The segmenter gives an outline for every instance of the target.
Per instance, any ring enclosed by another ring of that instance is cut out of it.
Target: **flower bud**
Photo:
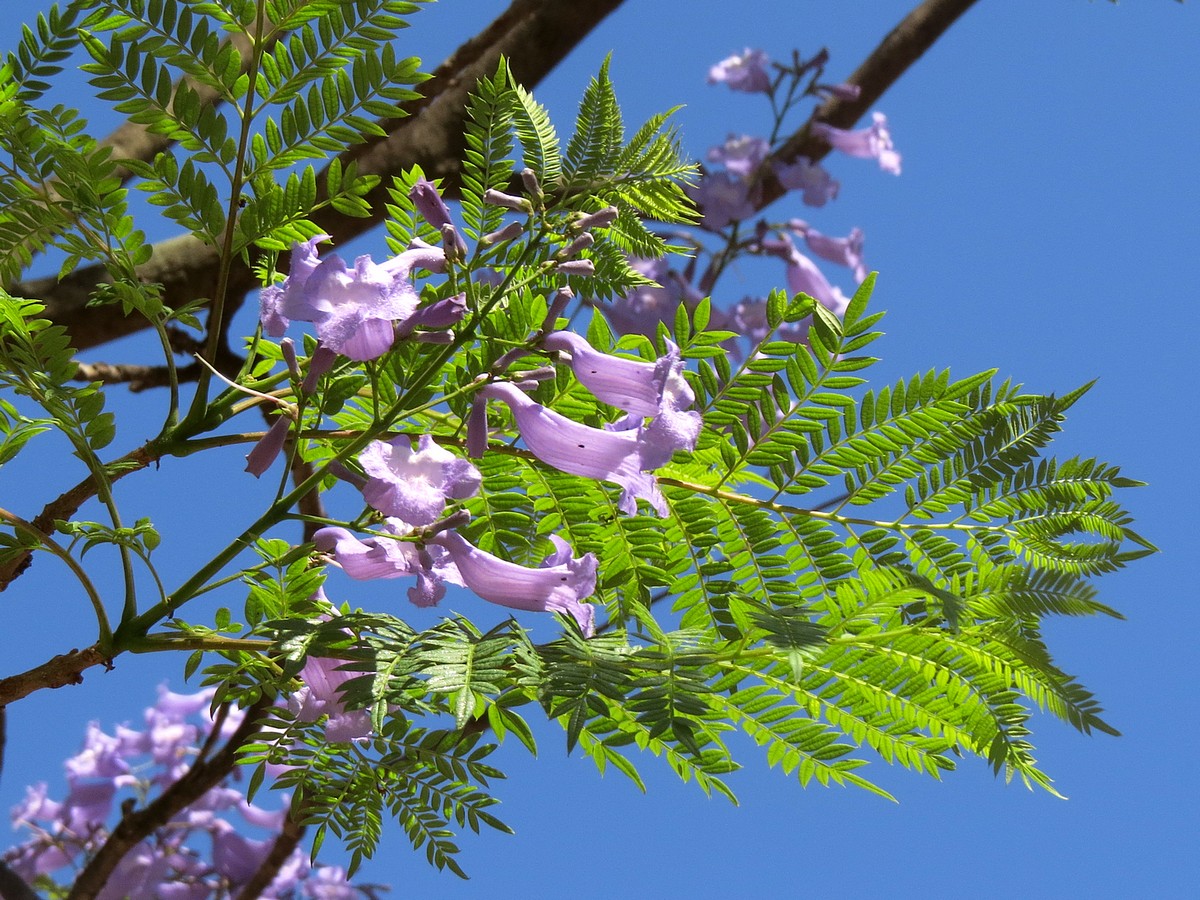
[[[487,245],[510,241],[515,239],[523,234],[524,228],[522,224],[518,222],[510,222],[503,228],[485,235],[480,239],[480,243]]]
[[[584,231],[596,228],[605,228],[611,225],[618,217],[620,211],[614,206],[609,206],[597,212],[585,215],[574,222],[572,227]]]
[[[557,291],[551,301],[541,328],[542,332],[548,332],[554,330],[558,319],[565,310],[570,301],[574,298],[574,292],[568,287],[563,287]]]
[[[451,223],[449,210],[433,183],[421,177],[415,182],[410,190],[409,195],[416,209],[427,222],[433,227],[440,230],[446,225]]]
[[[291,338],[284,338],[280,343],[280,348],[289,372],[293,380],[300,380],[301,378],[294,342]]]
[[[529,195],[540,202],[544,195],[541,189],[537,175],[531,168],[525,167],[521,173],[521,178],[526,191]]]
[[[594,236],[588,232],[584,232],[578,236],[569,244],[561,249],[555,254],[556,258],[565,260],[574,257],[583,250],[592,246],[595,242]]]
[[[276,417],[270,428],[246,456],[247,463],[245,469],[257,478],[264,474],[282,451],[291,422],[286,416],[281,415]]]
[[[337,358],[337,353],[323,344],[318,343],[308,362],[308,371],[300,389],[305,393],[313,393],[321,376],[331,369]]]
[[[487,401],[476,394],[473,400],[468,420],[467,427],[466,447],[468,456],[476,459],[484,457],[488,442],[487,415]]]
[[[467,252],[467,245],[453,224],[448,223],[441,226],[442,242],[444,252],[448,261],[456,262],[465,259]]]
[[[532,213],[533,209],[532,204],[526,199],[490,189],[484,193],[483,202],[493,206],[497,206],[528,214]]]
[[[593,262],[589,259],[582,259],[578,260],[570,260],[559,263],[556,267],[556,271],[566,275],[587,276],[591,276],[595,274],[595,267]]]

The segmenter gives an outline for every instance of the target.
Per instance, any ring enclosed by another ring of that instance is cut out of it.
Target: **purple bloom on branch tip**
[[[707,155],[709,161],[723,165],[727,171],[741,178],[748,178],[768,156],[771,148],[765,139],[748,135],[737,136],[730,134],[723,145],[710,148]]]
[[[455,565],[465,585],[484,600],[513,609],[546,612],[562,612],[573,616],[586,637],[594,635],[594,606],[581,601],[595,591],[598,560],[591,552],[579,558],[572,557],[570,545],[554,536],[555,552],[538,568],[530,568],[498,558],[474,546],[452,530],[432,537],[429,544],[443,547]]]
[[[340,691],[348,681],[360,676],[359,672],[342,670],[346,660],[309,656],[298,675],[305,685],[289,697],[288,706],[300,722],[315,722],[323,715],[328,715],[325,730],[326,740],[342,743],[367,737],[371,734],[370,715],[366,709],[347,710]]]
[[[754,195],[758,194],[757,188],[753,191],[744,180],[727,171],[717,171],[706,174],[696,186],[687,186],[685,191],[703,213],[702,228],[711,231],[718,231],[733,222],[752,217],[757,211]]]
[[[811,296],[836,315],[841,316],[849,305],[849,300],[840,289],[830,283],[813,261],[798,250],[789,236],[785,235],[777,238],[767,238],[760,241],[760,246],[764,253],[782,258],[787,262],[786,275],[789,291],[793,294],[802,292]]]
[[[374,441],[357,457],[369,480],[363,490],[364,497],[371,506],[388,516],[394,516],[409,524],[419,526],[432,524],[441,516],[448,499],[467,499],[477,493],[482,477],[473,464],[443,449],[428,435],[422,435],[418,442],[418,449],[414,451],[408,436],[400,436],[388,442]]]
[[[901,170],[901,155],[895,151],[891,136],[887,126],[887,119],[883,113],[874,112],[872,125],[859,130],[845,130],[836,128],[825,123],[813,123],[812,132],[838,150],[855,157],[877,159],[882,170],[899,175]]]
[[[724,83],[732,90],[744,92],[769,92],[771,87],[771,79],[767,69],[769,59],[764,51],[747,48],[742,53],[730,56],[710,68],[707,80],[709,84]]]
[[[773,169],[781,185],[789,190],[797,190],[802,192],[802,200],[807,206],[822,207],[829,201],[837,197],[841,185],[824,168],[806,157],[799,157],[794,163],[776,163]]]
[[[626,359],[595,350],[584,337],[574,332],[560,331],[547,335],[542,343],[548,349],[569,353],[571,367],[578,380],[595,396],[604,402],[640,416],[655,416],[667,409],[675,410],[688,408],[694,400],[694,395],[682,374],[683,363],[678,347],[668,341],[668,353],[654,362]]]
[[[388,351],[395,339],[393,322],[406,320],[416,312],[419,297],[409,275],[418,268],[432,269],[441,265],[445,254],[437,248],[415,247],[382,264],[375,264],[368,255],[358,257],[352,270],[337,254],[318,261],[316,245],[327,236],[320,235],[294,246],[290,273],[282,284],[265,287],[260,294],[261,317],[265,331],[272,337],[280,337],[291,321],[309,321],[315,323],[318,340],[332,350],[355,360],[374,359]]]
[[[860,228],[853,228],[846,238],[835,238],[827,236],[799,220],[793,220],[788,224],[792,230],[803,236],[810,250],[823,259],[848,267],[853,271],[856,282],[860,283],[865,279],[867,272],[863,259],[864,234]]]
[[[640,497],[650,503],[660,515],[667,515],[666,503],[650,470],[663,464],[676,449],[691,449],[674,441],[680,436],[675,432],[650,432],[648,428],[632,428],[625,430],[609,430],[593,428],[574,421],[537,403],[510,383],[493,383],[479,390],[480,397],[504,401],[512,411],[525,445],[542,462],[567,473],[620,485],[624,489],[618,505],[621,511],[631,515],[636,513],[636,502]]]

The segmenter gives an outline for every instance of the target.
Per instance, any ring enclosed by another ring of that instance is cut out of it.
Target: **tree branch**
[[[375,139],[348,152],[345,158],[357,160],[359,173],[387,178],[406,166],[419,165],[433,177],[445,177],[455,187],[464,138],[466,96],[481,75],[494,73],[502,55],[510,58],[515,76],[530,87],[542,80],[622,0],[517,0],[487,28],[455,51],[423,86],[424,97],[405,107],[408,117],[383,123],[392,130],[388,137]],[[111,280],[102,266],[93,265],[74,271],[60,281],[53,277],[36,279],[11,286],[12,295],[39,299],[46,304],[46,317],[67,329],[76,349],[87,349],[142,330],[148,324],[139,316],[121,316],[114,308],[85,306],[96,284]],[[189,234],[155,243],[153,258],[137,272],[143,282],[164,284],[164,300],[174,308],[214,295],[219,251]],[[375,226],[383,217],[386,192],[382,186],[368,198],[375,208],[372,218],[348,217],[326,210],[316,222],[341,243]],[[230,272],[229,297],[241,297],[258,285],[251,271],[239,261]]]
[[[852,101],[831,97],[816,109],[805,124],[792,135],[771,157],[772,162],[790,163],[801,157],[806,157],[815,163],[827,155],[832,148],[825,141],[811,134],[811,124],[821,122],[845,129],[852,127],[882,96],[977,0],[924,0],[895,27],[846,81],[860,88],[860,96]],[[769,163],[763,166],[762,190],[760,210],[788,192],[779,182]]]
[[[82,683],[84,671],[97,665],[111,666],[111,662],[95,645],[82,650],[74,649],[65,654],[56,656],[46,662],[19,674],[0,679],[0,706],[5,706],[43,688],[53,688]]]
[[[83,900],[97,896],[118,864],[130,850],[156,829],[165,825],[178,813],[196,801],[225,778],[237,763],[237,751],[248,738],[254,734],[263,711],[270,706],[271,700],[264,698],[247,708],[244,719],[223,747],[209,759],[198,759],[186,773],[146,807],[125,815],[100,849],[79,874],[68,896],[68,900]]]
[[[257,900],[274,879],[282,866],[289,858],[303,837],[305,829],[303,825],[293,819],[290,807],[280,832],[263,862],[253,876],[241,889],[237,896],[237,900]]]

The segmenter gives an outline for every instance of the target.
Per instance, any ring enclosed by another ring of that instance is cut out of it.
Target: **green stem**
[[[263,47],[261,36],[265,17],[264,0],[258,0],[255,27],[247,73],[248,81],[240,124],[239,143],[232,177],[216,285],[208,319],[204,358],[215,364],[217,352],[224,335],[224,315],[234,254],[234,238],[253,120],[253,103],[256,92],[256,83]],[[198,421],[206,416],[211,373],[201,367],[196,389],[187,417],[190,421]]]
[[[80,582],[92,603],[97,620],[99,633],[97,647],[106,656],[111,656],[113,644],[113,633],[101,599],[94,585],[87,574],[78,563],[64,548],[35,526],[3,508],[0,508],[0,520],[12,525],[16,530],[36,539],[40,544],[64,562]]]

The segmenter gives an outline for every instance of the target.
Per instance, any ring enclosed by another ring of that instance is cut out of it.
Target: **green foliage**
[[[71,385],[77,368],[63,328],[44,320],[42,305],[0,294],[0,383],[46,411],[36,419],[0,398],[0,465],[48,428],[62,429],[88,468],[112,522],[60,522],[80,557],[99,543],[116,544],[125,558],[127,598],[119,649],[189,649],[188,674],[202,666],[220,701],[292,696],[308,662],[341,660],[343,707],[370,714],[371,738],[341,744],[279,702],[244,755],[262,785],[268,761],[292,767],[278,780],[315,834],[314,853],[329,834],[345,841],[355,867],[375,851],[387,813],[434,865],[459,873],[455,829],[507,828],[493,816],[487,728],[535,749],[528,709],[563,727],[565,746],[642,783],[635,763],[641,750],[662,758],[684,779],[731,798],[737,731],[760,748],[767,763],[807,784],[857,786],[888,797],[863,771],[876,758],[938,778],[968,754],[1023,782],[1053,790],[1033,755],[1030,728],[1035,707],[1084,732],[1113,732],[1094,697],[1056,665],[1041,632],[1046,616],[1113,615],[1088,580],[1152,551],[1116,497],[1136,483],[1102,460],[1043,455],[1084,388],[1059,397],[1032,394],[987,372],[958,379],[939,369],[872,390],[865,379],[880,314],[867,311],[874,279],[864,282],[840,320],[809,296],[770,295],[765,340],[735,365],[725,347],[734,334],[709,329],[709,303],[681,308],[657,337],[616,340],[598,313],[587,332],[594,347],[651,363],[676,343],[704,425],[695,448],[655,470],[667,515],[623,513],[616,485],[555,470],[524,449],[512,414],[487,408],[481,491],[460,505],[473,519],[461,530],[485,552],[537,567],[557,535],[600,561],[594,596],[602,626],[591,639],[563,616],[559,637],[537,643],[516,619],[485,630],[457,616],[421,632],[390,616],[333,608],[320,593],[328,556],[267,536],[287,518],[375,531],[382,517],[368,508],[341,521],[296,505],[308,491],[335,489],[370,440],[432,434],[443,447],[463,448],[477,390],[502,377],[522,384],[538,404],[597,429],[622,416],[591,394],[543,343],[549,300],[566,287],[596,305],[648,282],[627,261],[669,249],[643,222],[690,223],[695,216],[684,190],[696,168],[683,158],[666,112],[627,135],[606,64],[588,86],[565,149],[546,112],[504,64],[479,83],[467,107],[460,215],[474,246],[420,288],[422,305],[463,295],[465,318],[364,364],[342,359],[313,384],[278,370],[282,348],[256,335],[234,387],[150,443],[155,459],[258,438],[223,426],[246,406],[273,401],[292,420],[287,451],[301,477],[195,575],[139,609],[128,555],[148,561],[159,537],[146,518],[123,526],[110,489],[115,469],[98,458],[116,432],[98,385]],[[100,96],[173,145],[150,161],[119,161],[89,137],[74,110],[33,106],[73,40],[74,6],[40,20],[6,64],[12,82],[0,89],[0,278],[14,278],[42,248],[63,249],[69,268],[101,258],[114,278],[96,297],[145,314],[160,330],[171,312],[135,272],[150,254],[125,211],[120,162],[166,217],[221,250],[224,269],[256,247],[268,251],[258,270],[271,279],[274,255],[319,232],[312,215],[325,206],[363,216],[375,182],[335,159],[321,178],[311,163],[384,131],[423,76],[385,40],[416,7],[400,2],[122,0],[89,17],[81,37]],[[408,193],[423,173],[413,168],[394,179],[387,209],[391,249],[442,239],[416,212]],[[219,605],[211,626],[185,622],[180,610],[196,597],[234,581],[245,586],[244,624]],[[581,217],[613,207],[613,221],[582,236]],[[218,573],[253,546],[260,560],[223,579]],[[28,549],[24,535],[0,535],[6,560]],[[429,532],[387,535],[421,553]],[[489,236],[516,222],[518,236]]]

